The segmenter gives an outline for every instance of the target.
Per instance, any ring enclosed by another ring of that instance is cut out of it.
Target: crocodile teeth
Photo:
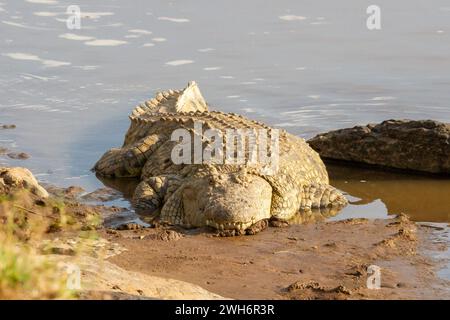
[[[208,226],[210,226],[222,231],[225,230],[244,230],[254,224],[254,222],[249,222],[245,223],[241,222],[229,222],[221,224],[215,222],[211,220],[206,220],[205,223]]]

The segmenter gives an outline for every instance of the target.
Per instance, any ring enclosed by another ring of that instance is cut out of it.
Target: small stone
[[[345,287],[346,286],[340,285],[333,290],[338,293],[342,293],[347,295],[351,295],[352,293],[352,291]]]
[[[139,230],[145,228],[141,225],[136,223],[125,223],[116,227],[116,230]]]
[[[290,224],[286,221],[278,220],[270,220],[270,226],[273,227],[279,228],[288,227],[289,225]]]
[[[176,241],[182,238],[184,236],[183,235],[176,231],[172,230],[164,230],[150,236],[149,237],[156,240],[165,241]]]
[[[338,246],[337,245],[335,242],[328,242],[330,243],[325,243],[324,246],[326,247],[330,247],[334,248]]]
[[[45,201],[41,199],[37,199],[35,202],[36,205],[44,207],[42,206],[46,206],[46,202]]]
[[[64,193],[66,197],[70,197],[71,198],[75,197],[84,192],[84,190],[82,187],[76,186],[70,186],[64,190]]]
[[[96,190],[83,196],[80,198],[86,201],[97,201],[104,202],[116,200],[122,197],[122,193],[116,190],[109,188],[100,188]]]
[[[14,124],[4,124],[6,125],[2,125],[1,128],[4,129],[12,129],[16,128],[16,125]]]
[[[43,254],[47,254],[66,255],[72,256],[76,255],[76,252],[71,246],[62,244],[61,245],[53,246],[48,247],[41,250]]]
[[[23,152],[18,153],[12,152],[11,152],[7,154],[8,157],[12,159],[21,160],[25,160],[31,157],[27,154]]]

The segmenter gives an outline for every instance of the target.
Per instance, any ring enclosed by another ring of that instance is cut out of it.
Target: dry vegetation
[[[69,207],[68,211],[64,202],[55,198],[41,199],[26,191],[11,195],[0,195],[0,299],[64,299],[76,297],[76,293],[67,288],[67,276],[64,265],[53,262],[43,253],[45,240],[50,238],[56,233],[61,231],[84,232],[92,233],[92,231],[80,231],[82,230],[95,229],[94,225],[98,223],[96,216],[92,215],[85,216],[82,223]]]

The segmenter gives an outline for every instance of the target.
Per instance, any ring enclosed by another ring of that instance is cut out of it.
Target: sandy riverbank
[[[404,215],[394,219],[380,220],[354,219],[335,222],[323,222],[290,226],[286,228],[269,228],[256,235],[230,238],[215,237],[207,233],[196,231],[187,232],[157,228],[136,230],[103,232],[103,236],[128,250],[108,260],[127,270],[190,282],[220,295],[236,299],[421,299],[450,298],[449,283],[436,277],[435,272],[441,263],[425,255],[425,250],[444,250],[443,246],[432,242],[432,228],[415,225]],[[366,287],[368,265],[377,265],[381,267],[381,290],[371,290]]]
[[[155,224],[148,228],[132,223],[118,225],[118,230],[105,227],[102,221],[119,217],[128,209],[88,203],[96,198],[108,200],[115,195],[104,189],[85,195],[80,187],[59,188],[46,185],[50,195],[47,199],[32,193],[25,197],[6,197],[0,211],[0,216],[6,221],[14,213],[18,229],[14,229],[18,240],[35,248],[41,254],[58,263],[71,263],[80,268],[82,288],[78,298],[133,299],[218,299],[222,298],[247,299],[450,299],[450,282],[437,277],[436,272],[446,261],[434,259],[429,253],[447,250],[448,243],[436,241],[436,226],[413,223],[405,214],[389,219],[368,220],[364,218],[335,221],[326,221],[322,218],[298,219],[297,224],[270,227],[253,236],[219,237],[210,229],[186,229]],[[381,267],[381,288],[377,290],[367,288],[368,268],[371,264]],[[36,239],[32,225],[40,226],[42,236]]]

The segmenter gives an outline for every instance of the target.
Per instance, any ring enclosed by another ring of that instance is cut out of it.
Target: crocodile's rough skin
[[[392,168],[442,174],[450,174],[450,124],[443,123],[431,120],[388,120],[378,124],[371,124],[333,131],[319,135],[307,141],[311,147],[317,151],[324,158],[345,161],[349,161]]]
[[[194,129],[194,121],[203,121],[203,129],[214,128],[222,132],[226,129],[244,129],[251,130],[266,129],[271,135],[273,129],[262,123],[245,118],[236,114],[210,111],[195,82],[190,82],[184,90],[158,93],[155,98],[147,101],[134,109],[130,117],[131,123],[122,148],[108,150],[95,165],[94,170],[102,176],[117,177],[140,177],[141,182],[136,189],[134,195],[134,206],[142,212],[157,212],[161,221],[188,227],[210,226],[222,231],[232,231],[237,234],[242,234],[248,228],[268,219],[289,220],[302,210],[321,209],[325,212],[337,211],[347,203],[345,197],[329,184],[327,171],[318,154],[310,148],[304,140],[281,130],[279,136],[279,169],[269,176],[262,165],[246,163],[242,165],[226,164],[175,164],[171,159],[171,153],[177,142],[171,140],[171,134],[175,129],[186,128],[193,136],[198,134]],[[208,141],[203,140],[203,148],[209,145]]]

